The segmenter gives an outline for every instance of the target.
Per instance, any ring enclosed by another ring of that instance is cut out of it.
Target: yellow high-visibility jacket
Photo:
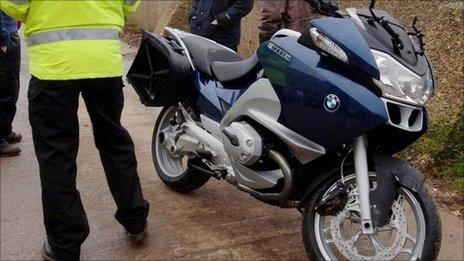
[[[122,76],[123,72],[120,37],[125,23],[125,15],[135,12],[141,0],[77,0],[71,1],[49,0],[0,0],[0,9],[9,15],[25,23],[25,29],[24,33],[28,50],[30,62],[30,71],[32,75],[41,80],[67,80],[96,78],[117,77]]]

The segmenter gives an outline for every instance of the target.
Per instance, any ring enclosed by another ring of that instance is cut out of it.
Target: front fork
[[[370,187],[368,166],[367,153],[367,140],[365,135],[359,137],[354,140],[354,163],[356,175],[356,179],[359,196],[360,208],[361,215],[362,229],[363,234],[368,235],[374,234],[374,229],[373,229],[371,213],[370,198]]]

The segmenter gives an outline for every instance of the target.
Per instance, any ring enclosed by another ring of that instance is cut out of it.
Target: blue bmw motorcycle
[[[260,45],[252,58],[244,59],[233,51],[210,40],[175,29],[166,28],[163,36],[144,32],[142,44],[127,77],[146,106],[164,107],[157,120],[153,134],[152,147],[153,161],[158,175],[168,187],[183,194],[199,188],[211,178],[223,179],[262,202],[285,208],[297,208],[302,214],[302,234],[308,256],[316,260],[349,259],[353,260],[436,259],[440,250],[441,224],[437,209],[424,184],[424,176],[406,163],[392,155],[413,143],[427,130],[428,118],[425,104],[434,91],[435,81],[433,70],[424,50],[423,35],[414,22],[413,31],[409,32],[392,16],[375,8],[372,0],[370,8],[341,11],[326,1],[312,0],[312,8],[326,17],[311,21],[309,26],[303,33],[287,30],[278,31],[271,40]]]

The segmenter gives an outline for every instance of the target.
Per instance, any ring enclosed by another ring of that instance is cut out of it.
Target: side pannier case
[[[191,69],[188,59],[183,53],[181,48],[174,40],[157,35],[144,31],[140,48],[132,65],[128,72],[127,79],[140,97],[142,103],[147,106],[161,107],[175,104],[186,99],[190,87],[189,83],[192,76]]]

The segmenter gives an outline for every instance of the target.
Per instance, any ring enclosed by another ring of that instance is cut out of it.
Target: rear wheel
[[[174,156],[159,142],[160,132],[171,125],[170,121],[174,116],[177,110],[177,106],[163,108],[159,115],[153,132],[152,141],[152,157],[156,171],[161,180],[170,188],[178,192],[185,193],[198,189],[208,181],[211,176],[188,167],[189,161],[195,161],[195,165],[208,169],[198,158],[191,158],[187,155],[183,156]]]
[[[322,186],[308,202],[303,214],[302,228],[303,232],[303,238],[308,255],[314,260],[402,260],[414,260],[418,259],[433,260],[437,258],[441,240],[441,222],[435,205],[425,188],[414,193],[405,187],[401,187],[391,210],[392,212],[389,224],[376,230],[375,235],[362,235],[359,208],[359,199],[356,184],[356,177],[353,173],[345,178],[345,183],[349,189],[349,198],[345,208],[335,216],[320,216],[315,209],[318,202],[336,188],[336,184],[340,181],[338,177],[334,178]],[[372,187],[376,186],[375,173],[370,174]]]

